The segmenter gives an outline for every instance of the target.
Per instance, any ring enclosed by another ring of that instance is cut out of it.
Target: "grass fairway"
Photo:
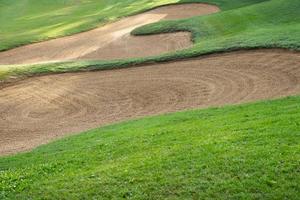
[[[0,158],[0,199],[92,199],[92,197],[100,199],[119,199],[123,198],[140,199],[288,199],[298,199],[300,194],[300,112],[300,97],[291,97],[283,99],[244,105],[185,112],[124,123],[90,131],[80,135],[67,138],[39,148],[32,152],[13,156]]]

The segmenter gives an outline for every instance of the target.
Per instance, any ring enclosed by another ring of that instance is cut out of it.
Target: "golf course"
[[[0,0],[0,199],[177,199],[300,199],[300,0],[69,0],[24,0],[14,1]]]

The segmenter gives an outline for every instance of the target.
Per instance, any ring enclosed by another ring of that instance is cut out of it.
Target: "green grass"
[[[300,97],[290,97],[288,98],[243,105],[184,112],[128,122],[93,130],[40,147],[29,153],[0,158],[0,199],[120,199],[124,198],[133,199],[300,199]]]
[[[190,50],[181,52],[178,54],[197,54],[205,52],[212,52],[221,50],[262,47],[279,47],[300,50],[300,16],[299,12],[300,8],[300,0],[271,0],[260,3],[208,16],[190,18],[185,20],[160,22],[144,26],[134,30],[133,34],[138,35],[143,35],[179,31],[189,31],[193,33],[193,38],[196,45]]]

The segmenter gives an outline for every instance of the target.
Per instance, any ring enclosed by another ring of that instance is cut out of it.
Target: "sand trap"
[[[215,6],[206,4],[182,4],[180,5],[171,5],[162,7],[134,16],[125,18],[117,22],[109,24],[103,27],[86,32],[74,35],[48,41],[24,46],[0,53],[0,64],[19,64],[43,62],[54,61],[100,59],[102,60],[151,56],[186,48],[192,45],[190,33],[184,32],[136,37],[130,35],[131,31],[140,26],[162,20],[169,20],[186,18],[194,16],[203,15],[218,12],[219,8]]]
[[[79,73],[54,75],[41,77],[30,78],[19,82],[15,85],[2,89],[0,93],[0,154],[7,154],[27,150],[68,134],[82,131],[112,123],[145,116],[171,112],[188,109],[239,103],[263,99],[267,99],[296,94],[300,94],[300,54],[281,50],[259,50],[244,52],[236,52],[219,55],[204,57],[198,59],[119,70]]]

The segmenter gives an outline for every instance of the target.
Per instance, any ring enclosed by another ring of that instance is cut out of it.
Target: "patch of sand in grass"
[[[93,30],[69,36],[33,44],[20,47],[11,50],[0,52],[0,64],[28,64],[52,61],[83,60],[106,60],[139,57],[151,56],[186,48],[192,46],[191,38],[191,34],[186,32],[182,32],[166,34],[161,34],[149,36],[141,36],[137,37],[130,35],[130,32],[136,28],[144,25],[162,20],[169,20],[186,18],[201,15],[211,14],[219,11],[219,8],[213,5],[194,3],[190,4],[169,5],[157,8],[144,13],[122,19],[118,21]]]

